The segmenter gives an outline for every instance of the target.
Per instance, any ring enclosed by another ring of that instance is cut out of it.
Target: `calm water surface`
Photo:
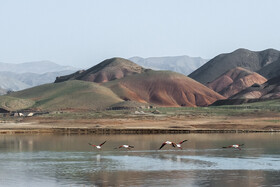
[[[72,186],[164,186],[234,186],[280,186],[280,134],[187,134],[183,135],[0,135],[0,186]],[[178,142],[185,139],[190,140],[183,144],[184,150],[175,149],[167,145],[161,150],[157,150],[163,142],[167,140]],[[222,146],[245,143],[243,150],[231,149],[221,149]],[[135,149],[130,151],[113,149],[122,144],[134,145]],[[95,149],[88,145],[88,142],[99,144],[107,140],[101,151]]]

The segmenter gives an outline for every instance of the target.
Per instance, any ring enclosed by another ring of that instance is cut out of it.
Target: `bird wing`
[[[230,146],[222,147],[223,148],[231,148],[232,146],[231,144]]]
[[[107,142],[105,141],[98,146],[101,146]]]
[[[167,143],[163,143],[159,149],[162,149],[166,144]]]
[[[92,146],[96,146],[96,145],[89,143],[88,144]]]
[[[244,146],[246,144],[241,144],[238,146]]]
[[[176,145],[173,141],[172,143],[172,146],[175,147],[176,147]]]
[[[129,145],[129,148],[134,148],[134,146]]]
[[[181,144],[189,140],[184,140],[178,143]]]

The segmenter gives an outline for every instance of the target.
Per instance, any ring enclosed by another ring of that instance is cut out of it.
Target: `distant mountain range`
[[[16,91],[24,89],[43,84],[52,82],[59,76],[65,75],[73,72],[78,69],[70,66],[63,66],[47,61],[39,61],[37,62],[31,62],[19,64],[0,63],[0,88],[7,90]],[[5,93],[3,90],[0,94],[4,94]]]
[[[186,56],[182,56],[162,57],[149,57],[151,58],[134,57],[128,59],[135,63],[146,68],[157,70],[168,70],[180,73],[186,75],[188,75],[195,70],[207,62],[208,60],[200,58],[201,57],[191,57],[184,55]]]
[[[0,95],[3,95],[7,93],[7,90],[4,89],[0,87]]]
[[[0,87],[1,87],[7,90],[16,91],[21,90],[35,86],[48,83],[54,82],[57,76],[60,76],[68,74],[74,72],[70,70],[65,70],[67,71],[55,72],[50,72],[42,74],[30,73],[23,73],[19,74],[11,72],[0,72]]]
[[[0,62],[0,71],[3,72],[13,72],[18,74],[25,73],[31,73],[42,74],[50,72],[55,72],[70,71],[74,71],[78,69],[70,66],[65,66],[59,65],[53,62],[47,61],[36,61],[34,62],[28,62],[16,64],[13,64]]]

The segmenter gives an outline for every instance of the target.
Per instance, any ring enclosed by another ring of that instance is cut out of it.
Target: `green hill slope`
[[[124,101],[114,94],[111,90],[107,88],[91,82],[72,80],[74,81],[69,81],[58,83],[47,84],[35,87],[21,91],[12,93],[11,96],[26,99],[30,99],[36,102],[33,107],[45,110],[52,110],[75,109],[103,109],[113,104]]]
[[[14,111],[28,108],[34,105],[35,103],[35,102],[29,99],[23,99],[7,96],[0,96],[0,107],[10,111]]]

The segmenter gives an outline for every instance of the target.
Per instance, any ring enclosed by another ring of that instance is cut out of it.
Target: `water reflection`
[[[99,163],[101,159],[101,157],[99,153],[97,156],[96,154],[96,161]]]
[[[280,184],[279,176],[280,168],[280,152],[278,146],[280,136],[276,134],[189,134],[185,135],[117,135],[112,136],[100,135],[84,136],[54,135],[0,135],[0,186],[59,186],[63,185],[74,186],[159,186],[163,185],[182,186],[268,186]],[[190,140],[183,145],[183,151],[170,147],[164,147],[162,151],[157,149],[167,139],[177,142],[183,139]],[[234,143],[245,143],[245,147],[241,150],[231,149],[221,149],[222,146]],[[130,151],[124,150],[117,150],[113,148],[126,143],[135,145],[135,149]],[[89,146],[87,142],[102,142],[107,140],[101,151]]]

